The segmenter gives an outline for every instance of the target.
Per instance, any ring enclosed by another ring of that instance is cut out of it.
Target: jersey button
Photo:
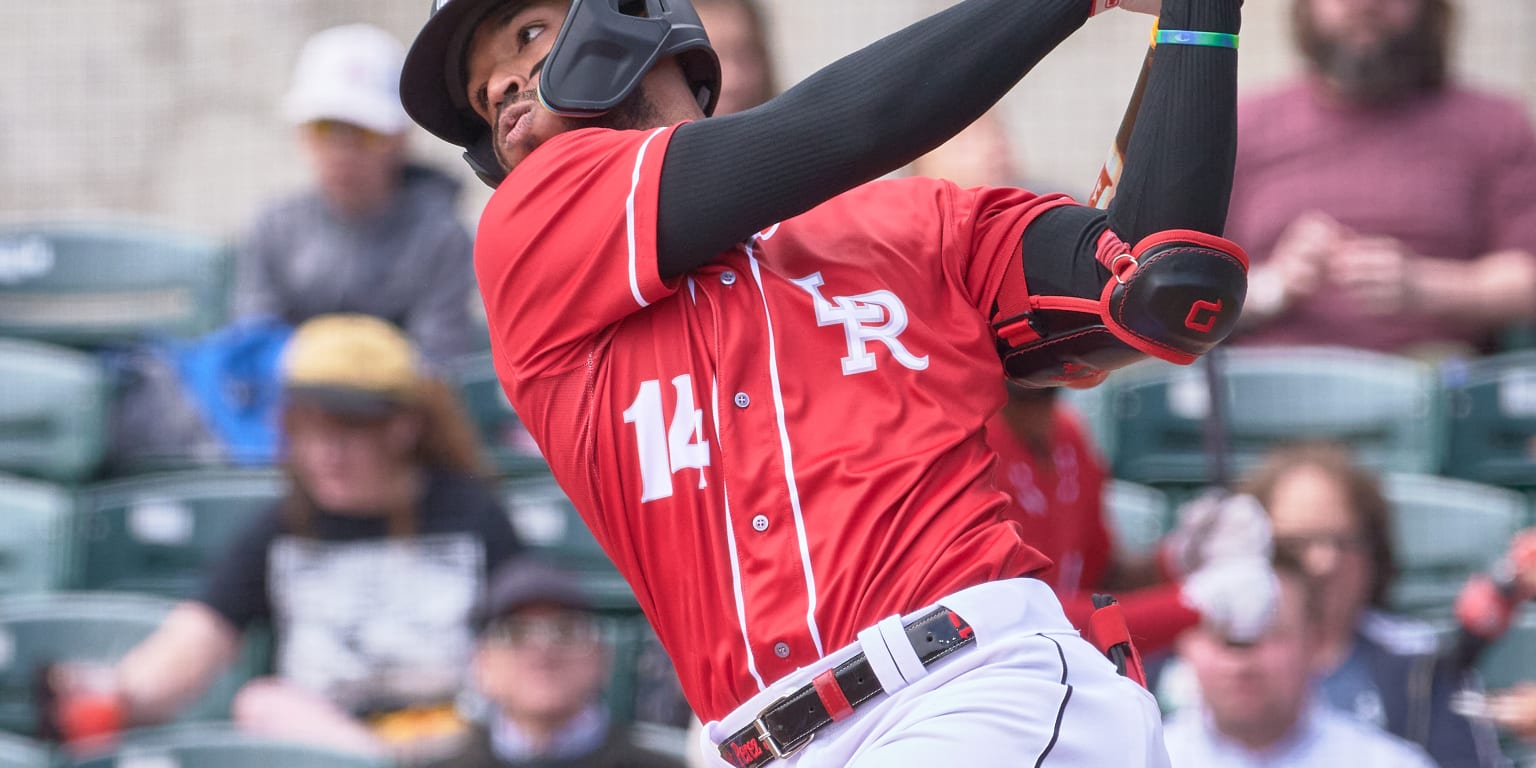
[[[734,404],[739,408],[745,408],[749,406],[751,402],[750,397],[744,392],[737,392],[733,399]]]
[[[720,274],[720,282],[724,285],[729,286],[735,283],[737,279],[736,273],[730,270],[726,270]]]
[[[787,643],[781,641],[774,646],[773,650],[776,656],[781,659],[784,659],[788,657],[790,653],[790,649]]]
[[[752,526],[756,532],[765,532],[769,527],[769,521],[766,516],[761,514],[754,517],[752,521]]]

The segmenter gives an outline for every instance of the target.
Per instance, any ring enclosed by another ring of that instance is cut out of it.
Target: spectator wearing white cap
[[[438,171],[407,161],[408,121],[399,100],[398,84],[404,46],[387,32],[368,24],[351,24],[323,30],[306,41],[296,63],[291,87],[282,102],[282,116],[295,127],[313,178],[313,185],[261,211],[241,243],[234,298],[236,316],[274,318],[295,325],[320,313],[355,312],[378,316],[404,328],[428,359],[437,363],[482,346],[477,336],[484,333],[471,310],[478,298],[474,285],[471,238],[456,216],[459,182]]]

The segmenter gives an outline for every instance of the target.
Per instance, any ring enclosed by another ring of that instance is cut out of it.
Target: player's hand
[[[1255,497],[1246,494],[1230,495],[1220,491],[1210,491],[1180,507],[1177,528],[1165,537],[1161,545],[1165,567],[1175,575],[1191,574],[1209,563],[1219,559],[1242,558],[1269,559],[1273,550],[1272,532],[1267,514]]]
[[[1090,16],[1099,14],[1117,7],[1129,11],[1156,16],[1160,15],[1162,0],[1090,0],[1091,4]]]
[[[1226,559],[1209,563],[1190,575],[1181,587],[1181,598],[1185,604],[1200,614],[1206,626],[1233,642],[1250,643],[1259,640],[1268,629],[1275,613],[1279,589],[1278,581],[1267,560],[1254,557]]]

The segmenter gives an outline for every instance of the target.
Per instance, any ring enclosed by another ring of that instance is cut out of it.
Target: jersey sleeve
[[[944,252],[946,264],[958,277],[972,303],[989,317],[1006,270],[1022,270],[1021,241],[1025,230],[1040,214],[1057,207],[1074,204],[1071,198],[1063,194],[1038,195],[1023,189],[980,187],[962,190],[950,183],[949,219]]]
[[[493,345],[514,376],[523,380],[558,374],[586,364],[587,343],[613,324],[674,292],[675,286],[662,282],[656,262],[659,173],[673,127],[650,131],[578,130],[555,137],[530,154],[490,199],[480,222],[475,252],[476,273],[485,302]]]

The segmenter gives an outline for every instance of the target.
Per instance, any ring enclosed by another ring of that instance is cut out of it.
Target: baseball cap
[[[356,125],[381,134],[401,134],[410,124],[399,97],[399,79],[404,57],[404,46],[388,32],[369,24],[352,24],[325,29],[309,38],[301,50],[295,67],[292,86],[283,100],[283,116],[296,125],[322,120],[333,120]]]
[[[482,630],[494,620],[531,605],[552,605],[582,611],[595,611],[595,606],[591,597],[580,584],[578,575],[533,556],[526,555],[510,560],[497,569],[475,614],[475,626]]]
[[[284,394],[290,400],[316,404],[329,411],[358,416],[380,415],[414,400],[421,383],[418,356],[407,338],[394,326],[376,317],[358,314],[319,315],[299,325],[283,351],[281,371]]]

